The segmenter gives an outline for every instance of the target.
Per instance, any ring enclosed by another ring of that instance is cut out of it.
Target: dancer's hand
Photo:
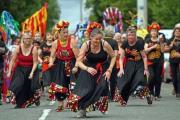
[[[158,45],[159,44],[156,44],[152,46],[152,49],[156,49]]]
[[[33,73],[31,72],[28,78],[31,79],[33,78]]]
[[[113,71],[108,70],[104,73],[105,79],[105,80],[109,80],[111,76],[111,72]]]
[[[117,75],[118,77],[122,77],[123,74],[124,76],[124,69],[120,69]]]
[[[7,76],[7,78],[10,78],[11,76],[11,72],[8,71]]]
[[[149,76],[149,71],[145,69],[144,72],[144,76],[145,74],[148,78]]]
[[[72,70],[73,75],[74,74],[78,72],[78,67],[76,65]]]
[[[50,69],[54,64],[52,63],[50,63],[48,65]]]
[[[97,70],[91,67],[87,67],[87,72],[94,76],[97,72]]]

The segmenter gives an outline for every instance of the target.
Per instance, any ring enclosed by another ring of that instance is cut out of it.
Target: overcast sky
[[[79,22],[80,24],[80,1],[82,0],[58,0],[58,4],[60,5],[61,12],[60,16],[60,20],[66,20],[70,22],[70,25],[69,30],[72,31],[76,29],[76,26]],[[83,18],[86,19],[88,18],[88,14],[89,14],[87,11],[83,10]],[[83,0],[83,3],[86,1],[84,0]],[[83,4],[83,8],[84,8],[84,4]]]

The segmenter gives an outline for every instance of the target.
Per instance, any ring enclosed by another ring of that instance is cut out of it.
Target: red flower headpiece
[[[100,23],[94,22],[90,22],[92,23],[88,24],[86,31],[90,34],[93,30],[93,29],[98,28],[98,29],[102,29],[102,25]]]
[[[69,22],[65,21],[60,21],[60,22],[56,24],[56,29],[58,30],[62,30],[63,28],[67,28],[69,26]]]
[[[154,22],[148,27],[148,31],[152,31],[150,30],[155,29],[158,31],[160,30],[160,25],[158,23]]]

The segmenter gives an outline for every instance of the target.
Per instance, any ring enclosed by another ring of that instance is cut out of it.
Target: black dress
[[[146,78],[145,80],[144,71],[144,65],[142,57],[140,53],[144,48],[144,41],[140,39],[138,39],[135,45],[131,46],[128,43],[128,41],[126,41],[122,44],[122,48],[125,50],[126,64],[124,70],[124,74],[122,77],[118,77],[117,82],[118,82],[118,86],[120,93],[120,98],[119,98],[121,105],[122,105],[126,104],[129,98],[129,97],[132,93],[135,95],[140,96],[138,97],[143,98],[148,95],[149,95],[149,90],[147,86],[146,88],[147,82]]]
[[[88,111],[94,110],[94,108],[96,108],[103,113],[107,111],[108,105],[108,83],[103,75],[106,71],[108,66],[107,57],[108,56],[106,52],[104,51],[103,47],[103,43],[101,43],[101,49],[99,53],[95,54],[91,52],[90,46],[91,42],[89,42],[89,46],[87,46],[89,49],[87,53],[86,54],[86,60],[84,63],[86,66],[95,68],[97,70],[97,74],[93,76],[91,74],[84,70],[81,70],[77,79],[75,88],[74,93],[71,94],[68,99],[68,103],[72,111],[76,111],[81,109]]]

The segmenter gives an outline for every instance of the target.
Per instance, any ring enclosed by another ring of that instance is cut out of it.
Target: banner
[[[43,37],[44,37],[46,32],[46,28],[47,14],[47,2],[40,10],[36,12],[29,18],[25,20],[22,24],[22,32],[24,32],[26,30],[31,30],[33,37],[36,32],[40,32],[42,38]]]

